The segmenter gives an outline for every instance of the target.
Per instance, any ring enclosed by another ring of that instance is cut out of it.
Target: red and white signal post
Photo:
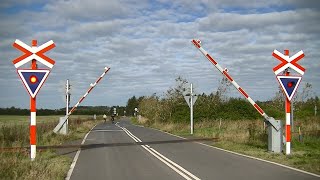
[[[286,97],[285,105],[286,117],[286,124],[285,128],[286,134],[286,155],[289,155],[291,152],[291,126],[290,122],[291,112],[291,105],[290,103],[301,81],[302,76],[305,72],[305,68],[296,63],[304,57],[304,54],[302,50],[297,53],[293,56],[289,58],[289,50],[284,50],[285,54],[283,54],[276,50],[275,49],[272,55],[276,58],[281,61],[281,64],[280,64],[273,68],[274,73],[277,75],[277,79]],[[298,75],[292,76],[287,68],[291,68],[301,75]],[[281,73],[282,71],[282,75],[278,75]]]
[[[30,154],[31,160],[34,160],[36,156],[36,96],[49,74],[51,69],[55,63],[56,62],[43,54],[56,46],[52,40],[38,47],[37,46],[37,40],[32,40],[32,47],[31,47],[19,40],[16,40],[13,44],[13,46],[25,54],[17,58],[12,61],[14,65],[17,69],[17,72],[29,94],[30,94]],[[20,69],[19,67],[29,62],[31,60],[31,69]],[[46,66],[50,69],[38,69],[36,61],[38,61]]]

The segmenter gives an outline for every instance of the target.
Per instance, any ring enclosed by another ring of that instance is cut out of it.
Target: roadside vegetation
[[[19,150],[1,149],[0,152],[0,179],[64,179],[70,167],[72,159],[66,156],[59,156],[55,149],[37,151],[37,155],[35,161],[30,161],[29,144],[29,124],[28,120],[25,122],[23,121],[29,118],[26,116],[0,116],[0,148],[17,147],[27,147]],[[67,135],[56,134],[52,131],[58,122],[58,116],[39,116],[40,121],[37,125],[37,146],[48,145],[60,145],[73,140],[82,139],[87,132],[97,123],[102,120],[102,116],[97,120],[93,120],[92,116],[72,116],[69,120],[69,134]],[[13,123],[15,119],[18,123]]]
[[[217,91],[210,94],[203,94],[199,95],[194,107],[194,116],[195,128],[193,136],[200,137],[219,138],[219,142],[209,142],[210,145],[252,156],[284,164],[314,173],[320,174],[320,114],[315,114],[314,107],[320,107],[320,103],[319,98],[314,96],[311,85],[307,83],[303,88],[301,93],[297,94],[294,100],[294,122],[292,136],[292,154],[289,156],[267,152],[267,130],[262,118],[251,105],[243,98],[228,97],[232,90],[229,83],[226,79],[222,79]],[[180,77],[176,79],[176,86],[168,90],[164,95],[160,97],[155,94],[147,97],[132,97],[128,103],[132,103],[133,98],[139,108],[139,112],[142,118],[132,120],[135,123],[155,128],[178,135],[186,137],[190,137],[190,110],[183,96],[188,90],[188,82],[184,79]],[[260,107],[270,116],[282,120],[285,125],[284,98],[280,89],[271,100],[264,102],[257,102]],[[235,91],[231,93],[239,93]]]

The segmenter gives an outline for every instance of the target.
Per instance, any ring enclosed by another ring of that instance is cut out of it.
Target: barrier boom
[[[232,84],[250,103],[259,113],[260,115],[264,117],[265,121],[269,123],[277,130],[281,129],[280,128],[279,125],[275,122],[274,118],[268,116],[252,99],[244,90],[244,89],[240,87],[236,81],[228,74],[228,70],[221,67],[216,60],[214,60],[210,54],[205,50],[201,47],[201,42],[202,41],[193,39],[191,42],[193,43],[195,47],[199,49],[202,54],[221,72]]]
[[[91,82],[90,87],[87,91],[79,100],[76,104],[64,118],[64,121],[62,121],[55,127],[53,131],[56,133],[59,131],[66,122],[69,117],[75,110],[79,105],[92,90],[100,81],[106,74],[110,69],[109,67],[105,67],[105,70],[101,75],[95,82],[95,83],[92,84]]]

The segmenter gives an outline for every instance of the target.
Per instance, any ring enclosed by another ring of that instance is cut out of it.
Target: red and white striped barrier
[[[100,81],[106,74],[110,69],[109,67],[105,67],[105,70],[101,75],[96,81],[95,83],[91,84],[90,83],[90,87],[87,91],[80,99],[73,108],[69,111],[68,116],[67,114],[64,118],[64,121],[59,122],[59,124],[55,127],[53,131],[56,133],[59,131],[66,122],[68,118],[75,110],[79,105],[92,90]]]
[[[234,80],[228,73],[228,71],[227,69],[223,69],[218,63],[218,62],[213,59],[211,55],[206,52],[201,46],[201,41],[199,40],[194,40],[193,38],[192,43],[193,43],[195,47],[197,47],[204,56],[220,71],[232,84],[254,107],[260,114],[261,115],[266,119],[270,118],[266,115],[266,114],[252,99]]]
[[[91,91],[100,81],[106,74],[110,69],[111,68],[105,67],[105,70],[101,75],[96,81],[94,84],[90,84],[90,88],[88,90],[80,99],[76,104],[70,111],[68,114],[68,115],[72,114],[72,113],[79,105]]]

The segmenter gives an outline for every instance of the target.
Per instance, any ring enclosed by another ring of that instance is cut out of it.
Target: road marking
[[[116,131],[120,132],[118,131],[123,132],[123,130],[122,130],[94,130],[91,132],[118,132]]]
[[[79,156],[81,151],[81,148],[79,148],[75,156],[71,165],[70,164],[70,168],[65,179],[66,180],[70,180],[72,174],[74,169]],[[85,136],[81,143],[82,146],[84,144],[87,137],[92,130],[93,129],[98,125],[96,124],[95,126],[90,129],[90,130]]]
[[[165,164],[177,173],[183,177],[188,180],[193,180],[187,176],[176,168],[167,162],[163,159],[158,156],[148,148],[143,145],[142,146],[142,147],[155,157]]]
[[[195,143],[211,148],[215,149],[229,153],[240,156],[256,160],[272,164],[289,169],[295,171],[306,174],[317,177],[320,177],[320,175],[309,172],[295,168],[278,163],[262,159],[251,156],[238,153],[233,151],[227,150],[220,148],[208,145],[203,143],[197,142],[195,142]],[[172,134],[168,132],[163,131],[158,129],[153,128],[149,128],[151,129],[168,134],[169,135],[177,137],[183,139],[188,139],[177,135]]]
[[[167,158],[157,151],[152,148],[150,148],[151,150],[164,159],[177,167],[185,173],[192,177],[193,178],[197,180],[201,180],[200,179],[185,169],[179,165]]]
[[[141,147],[142,147],[151,154],[169,167],[177,173],[183,177],[188,180],[200,180],[200,178],[199,178],[188,171],[176,163],[166,157],[148,145],[141,145]],[[116,122],[116,126],[117,126],[120,128],[130,137],[136,142],[142,142],[139,138],[134,135],[128,130],[126,128],[119,126]]]

